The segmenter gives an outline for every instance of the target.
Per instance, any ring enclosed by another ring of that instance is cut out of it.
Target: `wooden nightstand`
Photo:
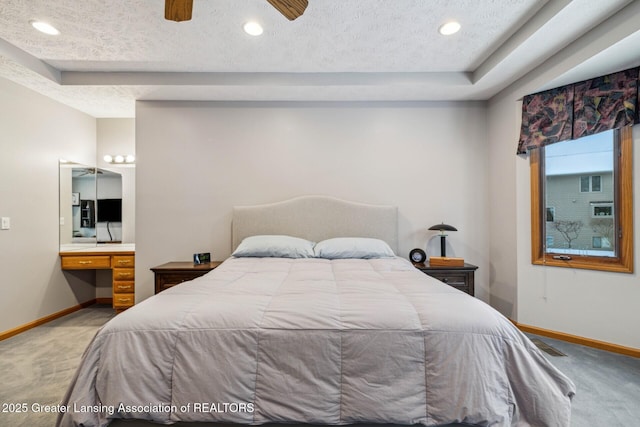
[[[213,261],[209,263],[196,265],[191,262],[170,262],[151,268],[155,276],[155,292],[156,294],[171,287],[186,281],[191,280],[206,274],[220,265],[223,261]]]
[[[427,262],[418,264],[414,262],[414,266],[424,273],[460,290],[474,296],[474,272],[478,267],[474,265],[466,263],[462,266],[458,267],[446,266],[442,267],[430,266],[428,260]]]

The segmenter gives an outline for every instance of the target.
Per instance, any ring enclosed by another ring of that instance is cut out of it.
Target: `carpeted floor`
[[[33,404],[54,405],[60,402],[74,374],[82,353],[99,327],[115,315],[110,307],[96,305],[79,311],[6,340],[0,342],[0,427],[53,427],[56,418],[55,414],[32,411]],[[572,404],[572,427],[628,427],[640,425],[640,359],[632,358],[547,338],[529,335],[558,350],[567,356],[563,357],[546,356],[549,360],[573,380],[577,387],[577,393]],[[26,412],[14,412],[24,404],[28,407]]]
[[[640,359],[634,358],[548,338],[527,334],[531,338],[537,338],[568,356],[565,357],[546,356],[555,366],[572,379],[576,386],[577,392],[572,402],[572,427],[631,427],[640,425]]]
[[[60,402],[76,370],[85,347],[89,344],[96,331],[114,315],[113,309],[109,306],[94,305],[20,334],[0,342],[0,404],[7,407],[0,407],[0,426],[15,427],[19,426],[30,427],[52,427],[57,415],[43,412],[39,413],[32,411],[33,404],[52,405]],[[28,405],[26,412],[18,412],[24,404]]]

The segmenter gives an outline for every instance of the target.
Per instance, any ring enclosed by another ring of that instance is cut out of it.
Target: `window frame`
[[[633,260],[633,161],[633,149],[632,125],[614,131],[614,198],[615,243],[616,257],[607,257],[601,256],[554,254],[545,252],[546,230],[546,212],[544,199],[545,191],[544,146],[530,151],[531,204],[531,248],[532,264],[552,266],[627,273],[633,273],[634,269]]]

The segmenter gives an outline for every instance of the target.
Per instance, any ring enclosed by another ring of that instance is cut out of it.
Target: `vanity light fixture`
[[[445,35],[446,36],[451,35],[456,33],[461,29],[461,25],[459,22],[455,21],[450,21],[440,26],[438,30],[441,35]]]
[[[115,155],[110,155],[108,154],[103,157],[104,161],[108,163],[115,164],[128,164],[130,165],[135,163],[135,156],[130,154],[128,155],[123,155],[119,154]]]
[[[254,21],[250,21],[246,23],[245,23],[243,27],[244,31],[248,34],[254,36],[258,36],[262,34],[263,32],[263,27],[258,23]]]
[[[34,28],[43,33],[50,35],[59,35],[60,31],[58,30],[50,24],[46,22],[33,20],[29,22]]]

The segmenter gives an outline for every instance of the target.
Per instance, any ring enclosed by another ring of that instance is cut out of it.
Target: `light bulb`
[[[461,24],[455,21],[451,21],[446,23],[441,26],[440,26],[439,30],[440,34],[445,35],[451,35],[457,33],[461,28]]]
[[[251,21],[244,24],[243,28],[246,33],[253,36],[258,36],[262,34],[263,30],[262,26],[258,23],[254,21]]]
[[[50,24],[40,21],[30,21],[31,25],[36,29],[41,32],[50,35],[58,35],[60,34],[59,30],[58,30]]]

